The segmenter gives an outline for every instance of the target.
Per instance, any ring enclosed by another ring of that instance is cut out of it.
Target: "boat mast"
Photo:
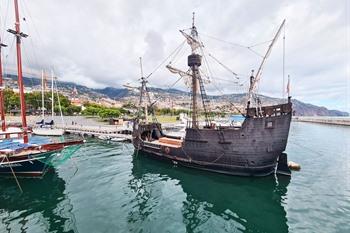
[[[17,60],[18,84],[20,97],[21,113],[22,125],[23,131],[23,135],[24,143],[28,143],[28,137],[26,115],[26,108],[25,103],[24,88],[23,84],[22,67],[21,46],[21,37],[25,38],[29,36],[20,31],[20,24],[19,15],[18,4],[18,0],[14,0],[15,12],[15,20],[16,18],[15,26],[15,30],[10,29],[6,30],[16,36],[16,42]]]
[[[145,104],[144,108],[145,114],[145,123],[148,124],[148,106],[147,102],[144,102],[143,99],[144,96],[143,96],[147,90],[146,89],[146,84],[147,82],[145,78],[144,79],[143,70],[142,61],[142,57],[138,58],[140,59],[140,64],[141,80],[141,89],[140,106],[141,106],[143,102]]]
[[[42,119],[44,119],[45,115],[44,108],[45,110],[44,103],[44,91],[45,93],[44,87],[45,89],[44,85],[45,87],[44,80],[44,73],[43,69],[41,73],[42,83],[42,97],[41,95],[42,99]]]
[[[1,42],[1,37],[0,40],[0,103],[1,121],[1,128],[4,133],[6,130],[5,115],[4,98],[4,92],[3,79],[2,62],[2,57],[1,53],[2,47],[6,47],[8,46],[2,43]]]
[[[252,76],[248,93],[247,109],[247,111],[251,102],[252,96],[257,84],[260,80],[263,67],[273,47],[273,46],[278,38],[284,25],[286,20],[284,19],[277,32],[275,36],[271,42],[262,61],[256,74],[254,78],[254,76]]]
[[[192,72],[192,127],[194,128],[198,128],[198,112],[197,101],[198,81],[198,77],[199,71],[198,69],[201,64],[201,56],[197,54],[196,53],[197,46],[193,45],[191,46],[192,54],[188,56],[188,66],[191,68]],[[192,24],[191,33],[191,37],[197,41],[198,35],[197,29],[196,28],[194,24],[195,17],[195,13],[193,11]]]
[[[52,119],[53,121],[54,113],[54,77],[52,69],[51,71],[51,82],[52,80],[51,85],[51,91],[52,97],[51,95],[52,101],[52,107],[51,105],[52,111]]]

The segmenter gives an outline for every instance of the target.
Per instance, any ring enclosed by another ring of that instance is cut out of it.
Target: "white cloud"
[[[136,82],[140,75],[138,57],[143,56],[144,70],[146,74],[154,70],[184,39],[177,30],[191,27],[192,10],[196,12],[196,22],[201,38],[206,44],[206,49],[226,65],[236,72],[249,75],[251,69],[257,69],[261,59],[250,51],[210,39],[208,35],[245,45],[250,45],[271,39],[284,18],[287,19],[286,28],[286,73],[292,76],[293,96],[304,101],[350,111],[346,95],[349,99],[349,71],[345,71],[349,64],[349,1],[273,1],[198,1],[178,0],[162,1],[158,0],[140,1],[135,0],[123,1],[98,1],[68,0],[52,1],[39,0],[35,1],[20,1],[21,16],[26,18],[22,23],[22,30],[31,35],[23,43],[25,65],[33,70],[54,67],[57,74],[62,80],[75,82],[92,87],[119,86],[127,82]],[[262,93],[278,97],[282,96],[282,38],[281,36],[266,65],[260,88]],[[6,68],[15,65],[14,53],[13,38],[4,31],[14,25],[12,1],[2,0],[0,7],[2,39],[10,46],[3,53],[9,57],[4,58]],[[177,80],[162,67],[150,80],[150,85],[165,87]],[[232,80],[232,75],[217,64],[212,59],[208,58],[212,63],[214,76]],[[226,93],[235,89],[227,82],[217,80],[215,81]],[[186,70],[186,52],[183,59],[179,60],[175,65]],[[254,48],[262,55],[266,49],[267,44]],[[210,93],[218,92],[212,85],[207,87]]]

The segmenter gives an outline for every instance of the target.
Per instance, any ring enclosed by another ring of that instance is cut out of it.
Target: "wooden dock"
[[[350,126],[350,117],[331,117],[313,116],[300,116],[296,117],[293,117],[293,121],[302,122],[318,123],[325,124],[339,125],[346,126]]]
[[[71,134],[75,134],[84,136],[95,137],[102,136],[117,137],[121,137],[129,139],[131,139],[132,128],[122,127],[96,126],[92,126],[78,125],[66,126],[68,125],[64,126],[56,126],[56,128],[60,128],[65,130],[66,133]]]

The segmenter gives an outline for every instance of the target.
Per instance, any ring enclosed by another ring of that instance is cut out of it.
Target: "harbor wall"
[[[337,117],[311,116],[300,116],[296,117],[293,117],[293,121],[300,122],[306,122],[315,123],[328,124],[337,125],[350,126],[350,117]]]

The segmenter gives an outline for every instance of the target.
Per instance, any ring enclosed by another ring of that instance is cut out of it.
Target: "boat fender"
[[[169,154],[170,152],[170,148],[169,147],[165,147],[165,150],[164,150],[166,154]]]
[[[298,164],[292,161],[289,161],[288,163],[288,167],[292,170],[299,171],[301,168],[302,167]]]

